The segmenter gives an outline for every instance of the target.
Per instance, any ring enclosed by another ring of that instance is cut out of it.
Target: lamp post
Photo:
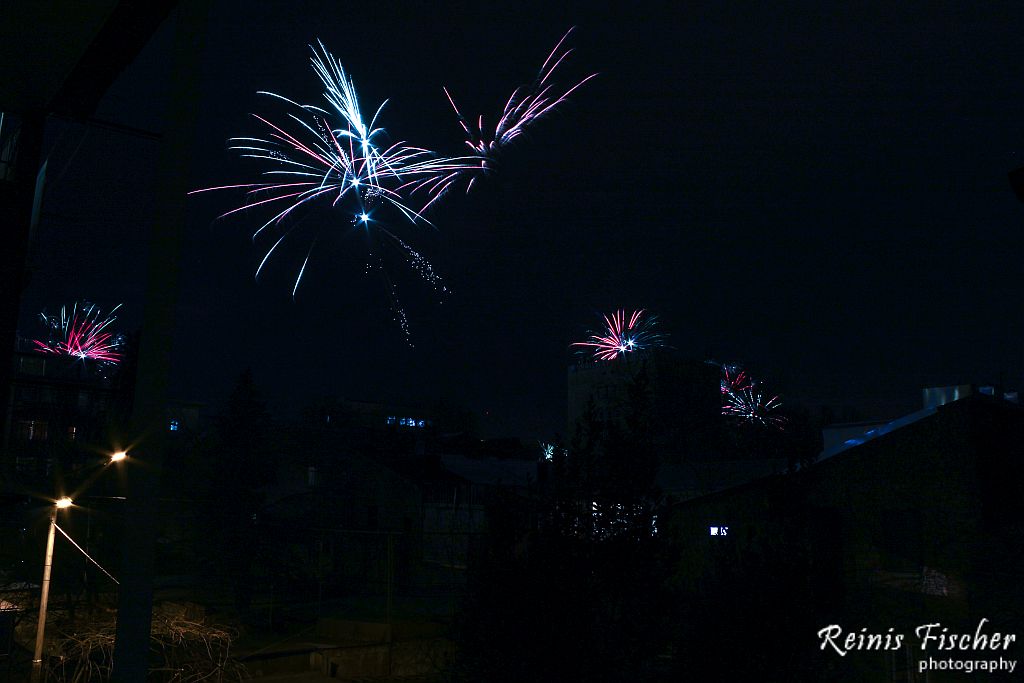
[[[42,660],[42,653],[45,631],[45,626],[50,583],[57,514],[58,510],[69,508],[72,504],[72,500],[67,497],[62,497],[55,502],[50,512],[50,520],[46,547],[37,630],[31,676],[32,683],[37,683],[40,679]]]
[[[32,683],[39,683],[42,665],[42,654],[44,641],[49,591],[50,586],[57,514],[59,510],[70,508],[74,504],[70,497],[65,496],[56,500],[50,511],[49,525],[45,555],[35,647],[32,663],[31,679]],[[125,461],[127,454],[123,449],[109,455],[109,464]]]

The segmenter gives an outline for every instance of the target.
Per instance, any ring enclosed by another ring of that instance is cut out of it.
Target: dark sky
[[[281,116],[285,110],[255,92],[268,89],[307,103],[321,99],[306,45],[320,38],[350,70],[366,110],[389,97],[381,121],[393,137],[449,153],[460,152],[460,132],[440,88],[447,84],[467,111],[496,112],[515,86],[529,81],[563,31],[578,25],[565,77],[601,74],[506,154],[499,172],[468,197],[453,196],[431,216],[438,229],[395,227],[430,259],[453,291],[442,304],[406,270],[392,268],[411,322],[413,349],[392,322],[381,278],[362,275],[366,245],[349,231],[347,215],[313,212],[256,284],[252,274],[269,243],[249,240],[261,213],[213,220],[240,202],[238,194],[214,193],[189,200],[176,352],[175,395],[219,404],[240,370],[250,365],[274,408],[285,413],[315,394],[414,403],[444,397],[491,414],[484,423],[493,435],[547,436],[563,428],[569,345],[597,323],[598,312],[642,307],[656,313],[674,348],[687,357],[744,361],[794,405],[854,407],[868,417],[894,417],[917,407],[922,386],[971,382],[1024,383],[1020,278],[1024,208],[1011,193],[1005,174],[1024,163],[1024,12],[977,3],[926,3],[912,9],[834,7],[807,1],[757,9],[734,3],[620,3],[609,12],[520,3],[412,8],[402,4],[316,2],[246,3],[224,0],[210,10],[191,187],[255,181],[261,168],[226,151],[228,137],[259,132],[250,112]],[[154,198],[158,142],[57,121],[50,127],[47,201],[33,256],[36,274],[22,306],[23,329],[31,330],[36,311],[78,298],[125,305],[125,327],[140,325],[144,303],[146,232]],[[150,130],[163,131],[172,36],[167,25],[107,94],[98,117]],[[296,301],[290,290],[314,229],[325,226]]]

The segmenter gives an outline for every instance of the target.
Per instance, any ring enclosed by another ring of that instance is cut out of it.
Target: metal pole
[[[167,400],[171,376],[171,358],[175,331],[181,246],[187,223],[185,205],[194,140],[192,135],[200,97],[199,78],[209,0],[183,0],[176,11],[167,119],[157,177],[157,198],[150,233],[149,261],[144,324],[139,350],[136,385],[131,420],[133,434],[139,441],[139,465],[129,477],[122,548],[122,564],[111,680],[117,683],[144,683],[148,677],[152,619],[154,559],[158,515],[155,500],[159,494],[163,454],[167,439]]]
[[[387,623],[387,656],[388,676],[391,677],[393,670],[393,626],[392,621],[393,599],[394,566],[394,534],[391,532],[387,532],[387,569],[386,573],[387,581],[386,617]]]
[[[392,532],[387,532],[387,549],[386,582],[386,620],[389,631],[389,641],[390,639],[390,631],[392,620],[393,596],[393,558],[394,554],[393,545],[393,536]]]
[[[42,661],[42,655],[49,590],[51,578],[52,559],[55,535],[57,509],[55,505],[51,510],[44,565],[40,603],[35,647],[32,665],[31,679],[32,683],[39,683]]]

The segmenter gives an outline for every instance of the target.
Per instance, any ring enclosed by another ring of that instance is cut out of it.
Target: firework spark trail
[[[105,329],[117,319],[112,314],[120,308],[120,304],[111,310],[111,315],[102,318],[100,309],[93,304],[86,302],[76,302],[69,313],[66,307],[62,307],[60,316],[50,316],[44,312],[40,314],[41,320],[50,333],[48,341],[32,340],[38,352],[47,353],[113,364],[119,363],[123,357],[120,351],[121,339]]]
[[[557,69],[574,50],[561,47],[576,28],[572,27],[564,34],[549,54],[532,84],[516,88],[507,101],[494,128],[488,128],[481,114],[475,123],[465,116],[447,87],[443,90],[466,137],[465,144],[473,156],[465,159],[458,167],[435,170],[432,175],[412,181],[407,185],[415,192],[424,191],[429,199],[424,206],[424,211],[464,177],[468,177],[465,190],[468,194],[479,176],[487,174],[503,150],[524,133],[527,128],[565,102],[570,95],[598,74],[591,74],[564,90],[549,81]]]
[[[609,361],[629,353],[661,345],[664,336],[653,331],[657,317],[644,315],[644,309],[634,311],[627,317],[625,311],[621,309],[612,314],[603,316],[605,327],[601,333],[592,335],[588,341],[574,342],[572,346],[582,347],[581,350],[592,349],[592,355],[595,361]]]

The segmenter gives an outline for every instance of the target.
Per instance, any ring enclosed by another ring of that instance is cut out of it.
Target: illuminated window
[[[729,531],[729,526],[710,526],[709,531],[711,536],[727,536]]]
[[[169,424],[169,428],[168,426],[169,431],[178,431],[180,425],[179,420],[175,419],[170,419]]]
[[[397,420],[395,416],[388,416],[386,419],[386,424],[389,425],[395,425]]]
[[[74,426],[69,426],[67,432],[68,436],[68,440],[73,441],[77,440],[77,428]]]
[[[426,426],[424,420],[418,420],[417,425],[418,426],[416,427],[423,428]]]

